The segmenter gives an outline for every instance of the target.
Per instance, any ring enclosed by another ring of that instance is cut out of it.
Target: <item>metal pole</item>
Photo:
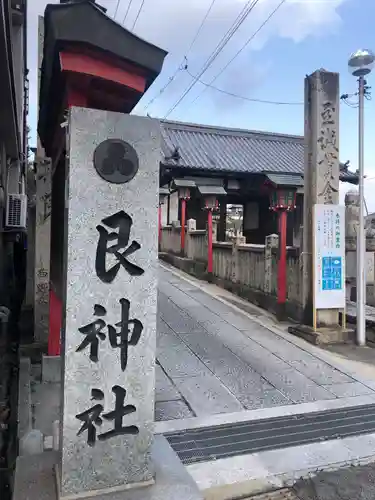
[[[361,346],[366,346],[366,329],[365,306],[365,243],[364,210],[364,76],[359,76],[359,119],[358,140],[359,148],[358,152],[359,184],[359,220],[357,246],[357,344]]]

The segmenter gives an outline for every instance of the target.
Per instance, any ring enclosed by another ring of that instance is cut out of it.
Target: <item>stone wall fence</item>
[[[272,311],[276,311],[277,297],[277,277],[278,235],[271,235],[267,237],[264,245],[252,244],[245,244],[245,237],[239,236],[231,242],[217,242],[214,236],[213,251],[213,281],[217,284],[260,306]],[[181,256],[180,245],[181,228],[177,226],[166,226],[162,228],[160,247],[160,258],[183,270],[200,278],[206,278],[207,257],[208,251],[206,230],[195,230],[192,221],[188,221],[185,242],[185,254]],[[287,246],[287,315],[300,321],[301,316],[300,295],[300,268],[299,249]]]
[[[213,244],[213,278],[216,283],[249,300],[270,310],[275,310],[277,295],[277,270],[278,236],[274,234],[267,236],[264,245],[246,244],[243,236],[237,236],[230,242],[216,242],[216,228],[214,225]],[[191,219],[187,221],[184,257],[180,253],[181,228],[177,223],[162,228],[161,249],[161,257],[187,272],[202,278],[206,278],[207,256],[207,230],[196,230],[195,220]],[[356,249],[357,229],[359,218],[359,201],[358,192],[350,191],[345,195],[346,269],[346,293],[348,301],[356,301]],[[302,269],[302,256],[298,247],[287,247],[287,314],[298,321],[302,319],[301,297]],[[366,220],[366,303],[375,308],[375,216],[371,215]]]

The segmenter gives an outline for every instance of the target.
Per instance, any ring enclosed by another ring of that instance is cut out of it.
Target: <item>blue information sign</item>
[[[318,204],[314,206],[314,264],[315,268],[314,279],[314,305],[315,309],[341,309],[345,308],[346,295],[345,278],[345,207],[338,205],[330,205]]]
[[[342,290],[342,257],[323,257],[322,262],[322,291]]]

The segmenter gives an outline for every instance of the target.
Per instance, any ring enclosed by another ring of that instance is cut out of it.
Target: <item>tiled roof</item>
[[[248,173],[263,173],[267,172],[304,175],[304,138],[300,136],[217,127],[177,122],[161,121],[162,134],[164,141],[164,164],[171,166],[209,170],[219,172]],[[342,172],[341,180],[352,182],[356,179],[351,172]]]
[[[288,186],[292,186],[303,187],[304,183],[303,181],[303,177],[299,174],[266,174],[267,178],[274,184],[277,185]]]

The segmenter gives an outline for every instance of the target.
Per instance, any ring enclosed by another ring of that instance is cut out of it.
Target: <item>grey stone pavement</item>
[[[267,313],[245,302],[240,305],[250,316],[227,304],[239,305],[239,299],[225,291],[191,278],[185,279],[183,274],[174,272],[160,264],[159,273],[156,391],[155,416],[157,421],[202,417],[218,414],[333,399],[375,394],[375,358],[373,349],[353,346],[331,346],[324,351],[286,333],[287,325],[277,325],[283,336],[273,332],[271,327],[276,325]],[[313,478],[298,481],[293,488],[257,497],[261,500],[360,500],[375,499],[375,465],[343,468],[336,472],[321,472]],[[52,422],[60,416],[60,383],[41,384],[40,365],[33,365],[31,385],[32,413],[35,427],[48,436],[52,435]],[[315,353],[324,353],[335,358],[338,370]],[[366,385],[351,377],[349,367],[363,374]]]
[[[157,355],[157,370],[155,420],[166,420],[241,411],[371,394],[375,394],[371,388],[345,374],[344,363],[342,372],[305,350],[297,346],[207,293],[192,280],[187,281],[164,266],[160,266],[159,275]]]
[[[375,394],[375,363],[374,349],[360,349],[353,346],[335,346],[327,349],[327,355],[335,356],[337,370],[307,350],[314,348],[300,339],[293,339],[305,346],[304,350],[286,339],[293,337],[286,332],[287,325],[277,325],[285,331],[283,338],[227,303],[239,304],[236,297],[214,286],[191,279],[187,281],[160,264],[159,275],[155,420],[160,421],[204,417],[220,413],[233,413],[241,411],[356,396]],[[52,435],[52,422],[60,416],[60,384],[40,384],[40,365],[33,365],[32,392],[33,417],[39,429],[46,435]],[[243,301],[241,306],[264,324],[273,325],[266,313]],[[366,385],[350,377],[348,366],[362,370]],[[219,295],[228,303],[221,302]]]
[[[301,479],[292,487],[269,493],[261,494],[249,497],[255,500],[371,500],[375,499],[375,469],[374,465],[368,465],[364,466],[352,467],[332,472],[321,472],[314,477],[309,479]]]
[[[297,500],[371,500],[375,499],[375,466],[373,464],[365,466],[352,467],[334,472],[322,472],[312,479],[306,480],[301,480],[296,483],[293,490],[296,495]]]

